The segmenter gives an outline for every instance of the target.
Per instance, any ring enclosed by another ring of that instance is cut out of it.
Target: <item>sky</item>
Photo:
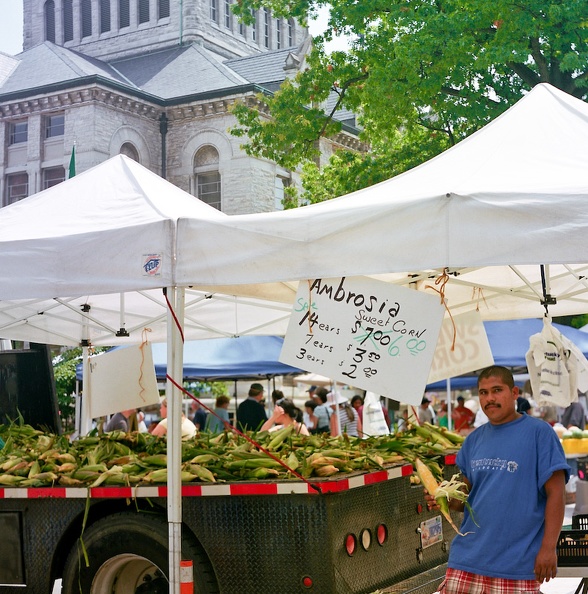
[[[0,21],[0,51],[12,55],[22,52],[22,8],[23,0],[0,0],[0,14],[2,14]],[[323,30],[326,24],[328,13],[324,10],[322,10],[317,20],[310,23],[310,30],[312,34],[318,34]],[[337,40],[328,46],[331,49],[343,49],[347,46],[345,40]]]
[[[2,14],[0,21],[0,51],[12,55],[22,52],[22,35],[23,25],[22,8],[23,0],[0,0],[0,14]]]

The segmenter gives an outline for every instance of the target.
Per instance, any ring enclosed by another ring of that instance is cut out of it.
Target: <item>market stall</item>
[[[484,319],[538,318],[588,312],[588,258],[586,201],[588,197],[588,105],[544,83],[483,129],[436,158],[400,176],[345,197],[291,211],[229,217],[209,208],[121,155],[55,187],[0,210],[0,248],[4,264],[0,272],[0,336],[58,344],[124,344],[141,342],[148,327],[150,341],[167,341],[169,375],[181,378],[183,338],[284,333],[299,280],[368,275],[426,292],[440,279],[446,303],[454,314],[478,309]],[[181,499],[170,478],[170,523],[176,527],[181,519]],[[170,434],[179,436],[180,408],[170,411]],[[179,392],[170,384],[171,401],[179,400]],[[180,583],[172,573],[173,593]]]

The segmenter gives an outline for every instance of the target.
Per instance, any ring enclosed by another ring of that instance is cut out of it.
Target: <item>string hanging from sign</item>
[[[145,358],[144,348],[149,344],[147,340],[147,333],[152,331],[151,328],[145,327],[142,331],[142,342],[139,348],[140,349],[141,357],[140,370],[138,383],[139,383],[140,390],[139,395],[143,402],[147,402],[143,395],[146,391],[145,387],[143,383],[144,370]]]
[[[451,312],[447,304],[445,296],[445,287],[449,279],[448,268],[444,268],[442,274],[435,281],[435,285],[440,285],[439,290],[435,287],[430,285],[426,285],[424,289],[431,289],[437,292],[440,296],[440,302],[444,307],[448,314],[452,323],[453,329],[453,338],[451,347],[451,351],[455,351],[455,345],[457,334],[457,330],[456,325]]]
[[[472,300],[476,299],[476,312],[480,312],[479,305],[480,300],[482,300],[487,307],[483,290],[481,287],[473,287],[472,290]]]

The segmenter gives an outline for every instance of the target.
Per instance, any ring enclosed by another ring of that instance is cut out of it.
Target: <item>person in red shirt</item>
[[[472,429],[475,418],[474,413],[468,408],[464,406],[464,398],[460,395],[457,399],[457,405],[452,412],[452,418],[454,425],[454,432],[468,432]]]

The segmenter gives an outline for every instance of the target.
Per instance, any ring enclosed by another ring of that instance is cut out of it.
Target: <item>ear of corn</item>
[[[182,442],[182,478],[184,482],[192,481],[209,482],[270,479],[285,480],[296,479],[295,471],[306,478],[327,477],[355,471],[368,472],[385,468],[390,465],[411,462],[417,457],[425,462],[439,483],[442,476],[441,468],[433,461],[458,448],[452,433],[425,426],[418,431],[414,428],[393,436],[374,436],[366,438],[332,437],[328,434],[301,436],[290,426],[276,432],[248,432],[260,447],[240,435],[226,430],[219,435],[200,432],[195,438]],[[167,439],[147,434],[129,433],[93,434],[71,442],[66,436],[47,434],[22,424],[18,425],[0,425],[0,436],[6,445],[0,451],[0,486],[20,485],[33,487],[55,483],[64,486],[88,487],[92,485],[130,485],[153,482],[167,482]],[[268,449],[274,458],[267,455]]]
[[[454,475],[451,481],[445,481],[438,483],[430,469],[427,466],[420,458],[416,457],[414,462],[417,473],[423,486],[428,493],[435,498],[441,512],[458,535],[464,536],[469,533],[461,533],[450,515],[449,504],[449,499],[456,499],[466,502],[468,496],[463,490],[466,484],[458,480],[458,475]]]

